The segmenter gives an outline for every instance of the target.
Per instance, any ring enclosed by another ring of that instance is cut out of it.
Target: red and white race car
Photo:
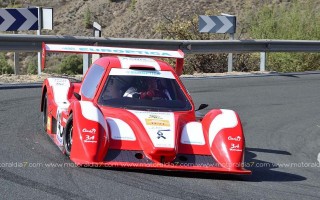
[[[179,78],[182,72],[184,54],[180,51],[170,51],[111,47],[68,45],[43,44],[43,62],[47,52],[83,53],[94,54],[108,54],[108,56],[97,59],[91,66],[85,75],[81,83],[73,82],[63,78],[49,78],[44,81],[42,89],[41,111],[43,112],[43,123],[47,133],[58,147],[75,163],[80,166],[99,166],[170,170],[211,172],[237,174],[248,174],[252,172],[243,168],[243,162],[245,147],[245,140],[241,123],[238,114],[231,110],[219,109],[209,111],[201,120],[196,117],[196,111],[190,95]],[[178,60],[175,69],[165,62],[153,57],[174,58]],[[197,110],[205,108],[205,103]]]

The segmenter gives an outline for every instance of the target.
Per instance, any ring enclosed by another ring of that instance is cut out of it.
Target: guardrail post
[[[93,25],[93,36],[96,37],[101,37],[102,33],[101,35],[101,25],[96,22],[94,22]],[[92,63],[96,60],[100,58],[100,54],[92,54]]]
[[[14,73],[15,75],[19,75],[19,53],[18,52],[14,52]]]
[[[100,58],[100,54],[95,54],[91,55],[87,54],[83,54],[83,74],[84,76],[86,72],[91,64],[92,63],[96,60]],[[93,25],[93,36],[96,37],[101,37],[101,25],[96,22],[94,22]]]
[[[14,52],[14,73],[15,75],[19,75],[19,67],[20,69],[19,64],[19,52]],[[13,33],[16,34],[18,34],[18,31],[14,31]]]
[[[233,55],[234,54],[230,53],[228,55],[228,72],[232,72],[233,68]],[[234,33],[230,33],[229,41],[230,40],[234,40]]]
[[[260,71],[265,71],[266,63],[266,52],[260,52]]]
[[[91,62],[90,63],[90,58],[89,54],[83,54],[83,75],[85,75],[85,74],[88,69]]]
[[[38,23],[39,29],[38,27],[37,34],[38,36],[41,35],[42,20],[42,16],[41,16],[42,14],[41,9],[43,8],[39,7],[38,8]],[[41,52],[38,52],[38,76],[42,75],[41,74],[41,62],[42,64],[41,60],[42,58],[41,56]]]

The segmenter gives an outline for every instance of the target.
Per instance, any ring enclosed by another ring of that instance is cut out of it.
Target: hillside
[[[223,13],[237,15],[237,31],[234,39],[277,39],[300,40],[319,40],[320,16],[318,11],[320,7],[319,0],[245,0],[241,1],[229,0],[114,0],[14,0],[6,1],[0,0],[0,7],[26,7],[41,6],[54,8],[54,30],[43,30],[42,35],[59,35],[92,36],[93,32],[91,27],[94,21],[99,23],[102,27],[102,37],[158,39],[168,38],[179,39],[228,39],[226,34],[210,34],[198,33],[197,20],[197,15],[219,15]],[[300,53],[269,53],[267,57],[267,70],[287,72],[293,71],[319,70],[320,66],[316,63],[320,60],[320,54]],[[225,72],[227,68],[227,54],[212,54],[208,55],[186,55],[184,73],[203,72],[207,73],[218,72]],[[234,54],[234,70],[241,71],[257,71],[260,62],[258,53]],[[36,64],[35,54],[20,60],[22,68],[21,72],[36,73]],[[60,55],[48,62],[47,72],[62,73],[60,64],[63,59]],[[12,66],[13,55],[9,54],[0,54],[0,61],[7,62]],[[7,65],[2,67],[2,73],[12,73],[5,70],[11,67]],[[35,34],[31,30],[28,34]]]
[[[177,16],[184,18],[188,18],[195,14],[206,14],[209,10],[211,14],[218,15],[222,12],[237,15],[238,28],[245,23],[245,13],[264,4],[278,3],[284,0],[245,0],[241,1],[227,0],[136,0],[51,0],[53,1],[45,0],[11,0],[9,1],[0,1],[2,7],[24,7],[33,6],[54,7],[54,30],[50,31],[43,31],[43,34],[56,35],[54,34],[63,35],[92,36],[92,30],[84,26],[89,19],[91,24],[95,21],[102,25],[103,31],[103,37],[132,38],[161,38],[160,34],[156,32],[156,28],[159,22],[169,19],[173,19]],[[13,2],[11,5],[7,2]]]

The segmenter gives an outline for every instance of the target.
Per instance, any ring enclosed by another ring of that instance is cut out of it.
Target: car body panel
[[[100,166],[151,169],[192,171],[238,174],[250,174],[251,172],[243,168],[245,144],[245,140],[240,119],[237,113],[231,110],[219,109],[209,111],[202,119],[197,120],[193,100],[184,86],[175,70],[167,63],[158,59],[139,57],[107,56],[99,59],[94,62],[84,77],[82,83],[75,83],[63,78],[48,78],[43,82],[41,111],[43,111],[45,96],[47,96],[47,120],[46,131],[60,149],[64,152],[63,140],[64,129],[72,113],[73,119],[72,143],[70,159],[80,166]],[[119,100],[124,98],[128,104],[121,105],[117,99],[103,105],[101,98],[112,78],[123,81],[126,86],[127,81],[137,77],[153,77],[160,78],[160,83],[163,79],[169,84],[174,83],[170,92],[174,98],[171,105],[182,100],[182,107],[176,109],[165,106],[172,100],[158,100],[161,105],[149,104],[157,107],[146,108],[147,103],[158,102],[131,98],[121,96]],[[144,103],[141,108],[135,108],[137,102]],[[82,95],[79,101],[73,94],[76,93]],[[113,106],[113,102],[122,106]]]

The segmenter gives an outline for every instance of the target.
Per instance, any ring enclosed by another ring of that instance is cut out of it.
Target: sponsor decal
[[[47,119],[47,130],[51,132],[51,125],[52,127],[51,123],[52,125],[51,117],[48,116]]]
[[[48,51],[65,51],[82,52],[94,53],[98,53],[125,54],[129,55],[156,56],[168,57],[177,58],[183,58],[184,56],[183,52],[168,50],[156,50],[146,49],[128,48],[112,47],[92,46],[72,45],[64,45],[50,44],[46,44],[44,48]]]
[[[122,48],[102,47],[89,47],[85,46],[75,47],[70,47],[62,46],[61,50],[68,51],[77,51],[103,53],[125,54],[143,55],[158,56],[169,57],[173,57],[176,55],[172,55],[167,51],[163,51],[157,50],[159,51],[154,50],[154,51],[151,50],[149,51],[145,49],[130,49]]]
[[[137,61],[148,62],[152,62],[153,64],[154,60],[153,59],[147,58],[143,58],[129,57],[118,57],[122,60],[127,61]]]
[[[84,142],[87,143],[97,143],[96,139],[95,141],[95,136],[87,135],[85,135],[85,139]]]
[[[167,130],[158,130],[157,134],[157,136],[158,134],[157,139],[166,139],[165,135],[164,137],[164,132],[169,131],[171,130],[169,129],[165,129]]]
[[[153,77],[158,77],[171,79],[175,79],[174,75],[170,71],[166,71],[148,70],[140,70],[128,69],[124,68],[127,66],[123,65],[122,64],[122,68],[114,68],[110,71],[109,75],[118,75],[135,76]],[[128,67],[129,68],[131,65]]]
[[[127,72],[129,73],[127,74],[136,75],[144,75],[155,76],[160,75],[160,72],[156,71],[149,71],[135,70],[131,70]]]
[[[50,77],[49,82],[51,86],[53,85],[60,86],[69,86],[69,84],[70,84],[68,79],[60,78],[51,78]]]
[[[96,129],[93,128],[89,130],[85,128],[82,130],[82,133],[88,133],[95,134],[96,133]]]
[[[170,124],[169,120],[153,119],[147,118],[146,120],[145,118],[146,124],[146,125],[153,126],[169,127],[170,125]]]
[[[64,86],[64,83],[58,82],[55,84],[58,86]]]
[[[162,119],[160,116],[152,114],[151,115],[150,113],[149,118],[158,119]]]
[[[142,111],[138,111],[130,110],[140,121],[144,127],[155,148],[161,147],[164,148],[174,148],[175,146],[175,136],[176,138],[175,129],[175,125],[174,114],[170,112],[158,112]]]
[[[63,47],[62,50],[71,51],[75,51],[77,49],[73,47]]]
[[[241,137],[239,136],[232,138],[234,137],[230,136],[228,138],[229,141],[241,141]]]
[[[241,149],[240,148],[240,144],[235,145],[234,143],[231,143],[230,151],[237,151],[241,152],[243,150]]]
[[[92,52],[111,53],[120,54],[132,54],[156,56],[170,57],[173,56],[166,52],[156,51],[158,52],[152,51],[134,50],[127,49],[123,49],[107,48],[98,48],[100,47],[93,48],[95,47],[88,48],[84,47],[82,48],[80,46],[79,50],[81,51]]]

